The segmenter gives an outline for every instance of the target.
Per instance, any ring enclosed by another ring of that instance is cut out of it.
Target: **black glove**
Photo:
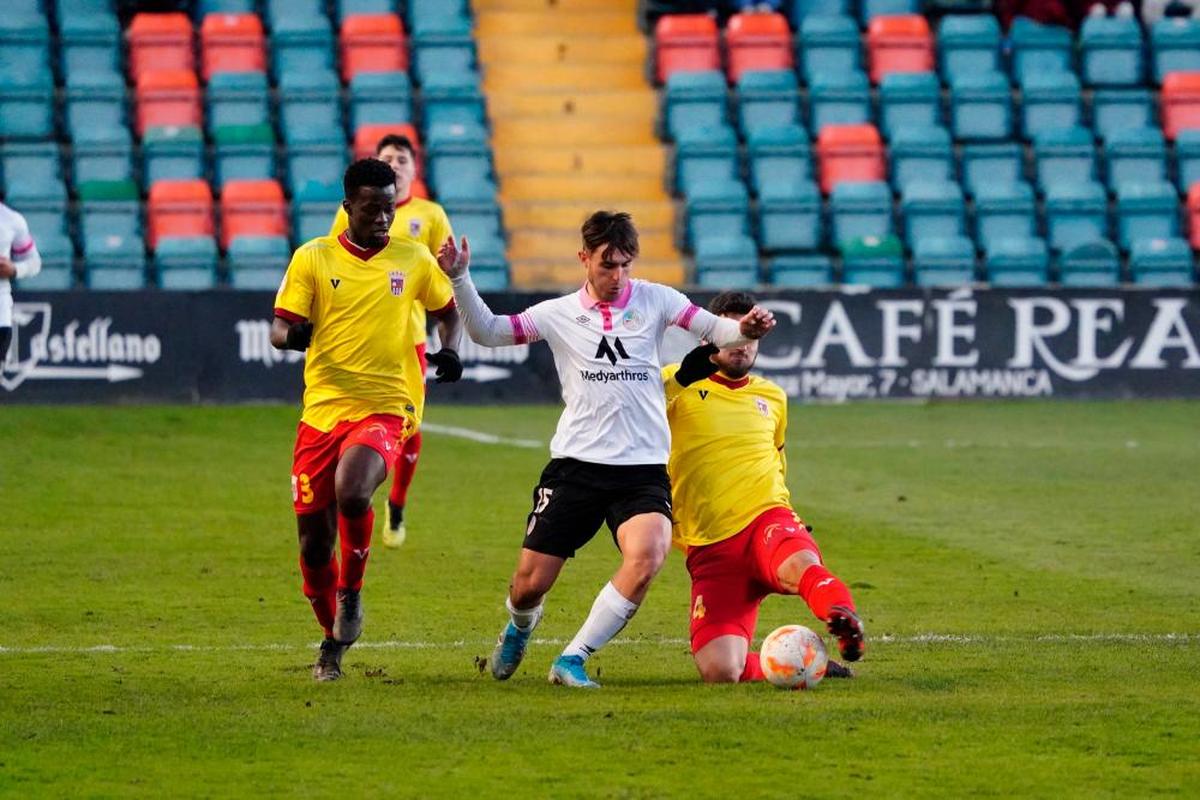
[[[702,344],[685,355],[674,377],[680,385],[686,387],[694,383],[709,377],[718,370],[718,366],[711,361],[711,356],[715,355],[720,349],[714,344]]]
[[[441,350],[427,356],[427,361],[436,367],[436,383],[449,383],[456,382],[461,379],[463,372],[462,363],[456,351],[448,348],[442,348]]]
[[[293,324],[289,327],[286,338],[286,344],[288,349],[300,351],[306,350],[310,345],[313,333],[313,323],[307,321]]]

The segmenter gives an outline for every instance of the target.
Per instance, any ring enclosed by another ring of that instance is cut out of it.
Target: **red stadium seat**
[[[137,102],[136,125],[139,136],[151,127],[180,126],[203,127],[203,117],[200,88],[195,73],[189,70],[147,71],[138,81],[136,90]]]
[[[657,82],[664,83],[670,74],[680,71],[721,70],[718,29],[714,17],[702,14],[663,15],[655,25],[655,39],[657,58]]]
[[[234,238],[241,235],[264,236],[288,236],[287,212],[282,188],[278,182],[273,180],[230,180],[223,185],[221,199],[221,245],[226,249]]]
[[[231,14],[213,13],[205,16],[201,28],[202,75],[207,82],[215,72],[264,72],[266,68],[264,37],[261,21],[255,14]]]
[[[1190,187],[1187,197],[1187,204],[1190,233],[1190,243],[1194,249],[1200,250],[1200,181]]]
[[[343,81],[349,82],[359,72],[408,71],[408,55],[404,33],[399,16],[392,14],[363,14],[347,16],[342,24],[340,40]]]
[[[1161,98],[1164,134],[1168,140],[1174,140],[1180,130],[1200,128],[1200,72],[1177,72],[1167,74],[1163,80]]]
[[[146,72],[165,70],[195,70],[195,59],[192,24],[187,15],[182,13],[138,13],[133,18],[128,30],[130,76],[136,84]]]
[[[411,186],[411,196],[426,199],[430,197],[427,185],[422,179],[419,178],[414,180]]]
[[[870,65],[870,80],[877,85],[885,75],[897,72],[928,72],[934,69],[933,39],[926,19],[918,14],[897,16],[879,16],[871,20],[868,31],[868,46]]]
[[[729,56],[728,73],[729,81],[735,83],[746,70],[769,70],[792,69],[794,64],[791,35],[786,19],[780,14],[772,13],[741,13],[731,16],[726,29],[726,40]]]
[[[420,171],[422,161],[420,141],[416,128],[410,123],[401,124],[389,123],[360,126],[355,132],[353,150],[355,159],[375,157],[377,143],[386,135],[393,134],[404,136],[409,139],[417,150],[418,171]]]
[[[822,128],[818,137],[817,150],[820,166],[820,182],[822,191],[828,194],[837,183],[848,181],[886,181],[886,168],[884,150],[878,131],[872,124],[856,125],[828,125]]]
[[[213,201],[209,184],[203,180],[165,180],[154,183],[150,189],[148,204],[148,240],[152,250],[159,239],[164,236],[210,236],[214,234]]]

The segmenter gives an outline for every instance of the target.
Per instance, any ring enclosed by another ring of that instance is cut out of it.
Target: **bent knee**
[[[352,491],[349,491],[344,494],[339,493],[337,497],[337,504],[339,513],[343,516],[348,517],[358,517],[363,515],[369,510],[371,503],[371,499],[370,495]]]
[[[740,679],[744,668],[738,668],[731,664],[697,664],[703,683],[737,683]]]

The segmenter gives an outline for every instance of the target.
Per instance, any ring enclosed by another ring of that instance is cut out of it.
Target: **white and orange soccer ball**
[[[806,627],[799,625],[785,625],[774,630],[763,640],[760,651],[761,668],[767,680],[777,687],[787,689],[812,689],[825,677],[828,661],[828,656],[823,642],[818,634]]]

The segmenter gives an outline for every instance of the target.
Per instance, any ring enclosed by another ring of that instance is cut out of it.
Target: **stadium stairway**
[[[513,287],[570,287],[580,283],[580,270],[574,255],[579,250],[579,226],[589,213],[600,208],[628,210],[641,231],[637,276],[674,285],[685,283],[685,263],[673,243],[674,208],[666,188],[667,155],[655,132],[657,96],[645,73],[647,42],[637,28],[636,0],[474,0],[478,44],[493,131],[494,160],[500,181],[500,198],[510,237],[508,254]]]

